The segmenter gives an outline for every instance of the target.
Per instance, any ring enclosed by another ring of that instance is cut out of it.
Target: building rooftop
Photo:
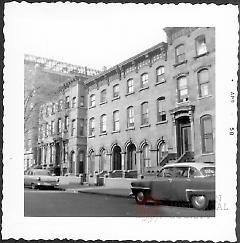
[[[162,42],[158,44],[128,59],[106,70],[100,73],[93,77],[88,78],[85,82],[85,84],[89,84],[94,81],[101,78],[106,76],[113,72],[119,72],[119,71],[122,67],[126,67],[146,57],[151,54],[158,53],[156,52],[166,53],[167,51],[167,44],[168,43]]]
[[[99,74],[101,71],[89,68],[85,66],[80,66],[67,63],[55,60],[42,57],[35,56],[33,55],[25,54],[24,57],[24,61],[25,63],[30,62],[34,63],[42,67],[42,69],[47,71],[56,72],[64,74],[68,74],[82,76],[93,76]]]

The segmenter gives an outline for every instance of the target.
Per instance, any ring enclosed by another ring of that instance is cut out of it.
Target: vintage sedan
[[[215,201],[215,165],[211,163],[202,163],[186,162],[184,163],[177,163],[165,165],[160,171],[158,175],[153,179],[144,179],[135,181],[131,183],[131,187],[132,193],[135,197],[136,202],[139,204],[145,204],[148,200],[159,201],[173,201],[190,202],[194,208],[201,210],[207,209],[210,201]]]
[[[26,187],[30,187],[33,189],[39,188],[42,187],[52,187],[52,188],[60,186],[59,185],[59,178],[56,177],[52,175],[51,174],[48,170],[44,169],[29,169],[24,175],[24,186]]]

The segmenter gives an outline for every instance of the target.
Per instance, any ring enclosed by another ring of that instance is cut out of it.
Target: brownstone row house
[[[39,139],[39,163],[49,168],[58,166],[61,174],[67,173],[78,174],[92,174],[105,170],[137,170],[139,175],[157,169],[167,163],[193,160],[197,162],[215,162],[215,44],[215,28],[199,28],[173,27],[165,29],[167,37],[167,43],[162,42],[115,66],[91,77],[73,79],[62,87],[52,100],[42,106]],[[60,101],[65,105],[61,110]],[[54,108],[56,104],[58,108]]]

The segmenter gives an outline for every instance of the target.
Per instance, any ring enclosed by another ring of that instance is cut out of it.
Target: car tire
[[[207,208],[208,204],[209,203],[207,198],[205,197],[207,196],[201,195],[195,195],[197,196],[192,196],[191,199],[191,203],[194,208],[200,210],[205,210]]]
[[[140,191],[138,191],[135,195],[135,199],[137,203],[138,204],[142,205],[146,203],[146,192]]]
[[[36,189],[37,188],[35,184],[33,183],[32,182],[31,187],[32,189]]]

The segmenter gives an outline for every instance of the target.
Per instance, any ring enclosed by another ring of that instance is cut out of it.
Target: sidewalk
[[[69,184],[67,185],[62,185],[60,188],[65,191],[67,192],[76,193],[83,193],[96,194],[109,196],[122,197],[128,198],[130,193],[131,193],[131,189],[129,188],[115,188],[103,186],[90,186],[86,184],[82,185],[78,184]]]

